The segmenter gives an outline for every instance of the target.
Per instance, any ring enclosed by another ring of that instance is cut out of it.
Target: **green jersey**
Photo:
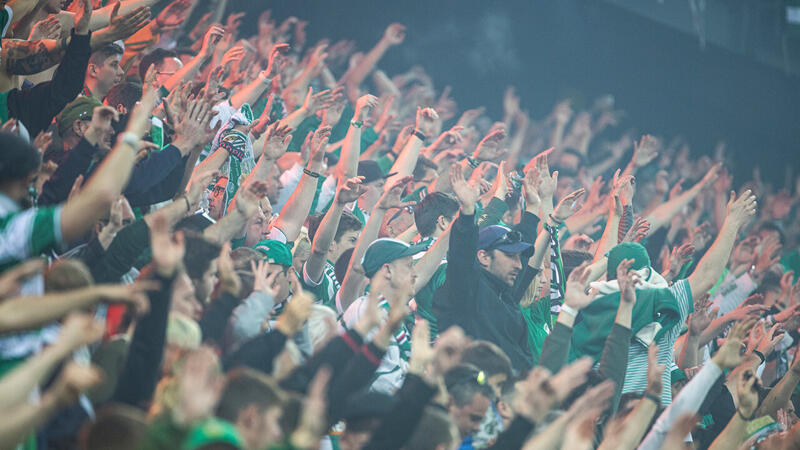
[[[304,264],[301,283],[306,290],[314,294],[317,298],[317,302],[334,310],[337,312],[336,295],[340,288],[340,284],[336,277],[333,263],[327,259],[324,268],[322,278],[318,283],[311,280],[307,273]]]

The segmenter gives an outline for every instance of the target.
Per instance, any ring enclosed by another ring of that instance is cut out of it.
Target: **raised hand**
[[[323,171],[324,159],[325,151],[327,147],[332,127],[326,125],[318,128],[313,134],[309,133],[311,136],[310,141],[308,144],[308,165],[310,170]]]
[[[563,222],[582,208],[581,198],[585,195],[585,188],[581,188],[562,198],[554,209],[552,215],[556,221]]]
[[[589,278],[591,271],[588,264],[585,263],[574,269],[570,274],[567,281],[565,293],[564,303],[571,308],[578,310],[582,309],[589,305],[597,294],[589,291]]]
[[[29,37],[29,40],[34,41],[46,39],[51,39],[55,40],[60,39],[62,32],[61,25],[57,15],[51,14],[46,18],[36,23],[33,28]]]
[[[209,104],[201,98],[188,101],[186,112],[180,121],[175,125],[175,146],[187,152],[193,150],[198,146],[206,144],[205,139],[206,130],[209,128],[209,124],[214,114],[212,110],[213,105]]]
[[[418,107],[416,115],[416,129],[421,131],[425,136],[430,137],[436,132],[437,124],[439,120],[439,116],[433,108],[422,108]]]
[[[320,110],[330,107],[333,101],[333,94],[331,90],[324,90],[316,94],[313,93],[313,89],[309,86],[304,102],[302,106],[308,115],[314,115]]]
[[[493,197],[503,200],[505,200],[509,190],[509,181],[507,176],[506,171],[505,161],[501,161],[499,165],[497,170],[497,174],[493,183],[491,190]],[[538,199],[538,194],[536,194],[536,195]]]
[[[623,238],[622,242],[641,242],[645,238],[646,238],[650,230],[651,225],[644,217],[640,216],[634,220],[634,224],[628,230]]]
[[[479,117],[485,112],[485,108],[483,107],[467,110],[463,112],[456,125],[466,128],[471,126],[475,121]]]
[[[218,171],[206,171],[201,173],[197,172],[193,173],[187,185],[186,192],[186,198],[189,202],[189,212],[191,213],[193,209],[196,209],[200,202],[203,194],[212,181],[218,177],[219,173]]]
[[[479,161],[494,161],[504,156],[507,151],[503,146],[503,143],[506,137],[506,130],[501,128],[491,132],[481,140],[473,154],[473,158]]]
[[[366,192],[366,187],[362,185],[364,178],[363,176],[357,176],[341,182],[337,188],[336,196],[337,202],[343,205],[356,201],[358,198]]]
[[[263,260],[259,260],[258,263],[251,261],[250,264],[254,277],[253,291],[262,292],[274,298],[278,295],[278,288],[275,284],[275,280],[280,272],[276,270],[269,273],[269,263]]]
[[[688,316],[688,324],[690,336],[699,337],[717,316],[718,314],[719,307],[711,307],[711,304],[709,300],[710,296],[707,292],[695,304],[693,313]]]
[[[398,45],[402,43],[405,38],[406,28],[404,25],[397,23],[392,23],[386,29],[383,37],[383,41],[390,45]]]
[[[311,315],[312,308],[314,301],[314,295],[300,289],[298,292],[294,292],[291,299],[287,302],[283,312],[277,319],[276,328],[288,337],[292,336],[300,330]]]
[[[634,142],[634,147],[633,162],[636,167],[642,167],[648,164],[658,156],[657,147],[658,149],[658,140],[654,137],[650,135],[643,135],[638,143]]]
[[[737,322],[730,331],[726,340],[722,346],[712,358],[715,364],[722,369],[731,369],[737,366],[741,363],[742,358],[740,354],[744,338],[756,322],[753,318],[748,320]]]
[[[8,269],[0,274],[0,298],[4,299],[18,294],[21,287],[24,282],[33,276],[40,273],[46,266],[44,259],[38,258],[29,260],[17,265],[12,268]]]
[[[362,96],[358,98],[356,102],[354,116],[354,120],[362,122],[366,121],[369,117],[370,111],[378,105],[378,98],[372,95],[367,94]]]
[[[176,410],[174,416],[178,424],[186,426],[201,420],[211,417],[223,388],[225,379],[217,356],[209,347],[201,347],[190,352],[186,357],[182,369],[177,376],[177,395]]]
[[[613,177],[613,185],[612,192],[616,195],[618,195],[623,206],[630,205],[635,192],[635,177],[628,175],[620,176],[620,171],[618,168]]]
[[[258,211],[260,200],[266,196],[268,188],[266,183],[259,181],[251,181],[244,186],[240,187],[236,194],[235,203],[237,212],[243,216],[249,218],[258,213]]]
[[[385,211],[396,208],[401,208],[414,205],[414,202],[403,202],[402,198],[406,188],[413,180],[413,177],[407,176],[394,182],[389,188],[385,190],[377,204],[377,208]]]
[[[420,319],[415,322],[411,340],[411,354],[409,360],[409,372],[420,375],[424,373],[426,366],[434,359],[435,353],[430,341],[430,328],[427,321],[423,319]]]
[[[191,5],[191,0],[176,0],[164,8],[154,21],[155,31],[157,33],[161,33],[176,30],[179,26],[185,20],[187,11]]]
[[[782,248],[780,243],[777,239],[774,239],[763,242],[763,249],[756,260],[754,270],[756,274],[762,274],[780,261],[781,255],[780,253]]]
[[[749,368],[741,372],[737,378],[736,383],[736,388],[738,404],[738,410],[745,418],[751,418],[755,412],[759,405],[758,384],[758,376]]]
[[[99,384],[102,380],[101,372],[96,366],[90,365],[82,365],[76,362],[70,361],[63,368],[51,390],[46,393],[55,395],[59,405],[63,407],[70,405],[78,401],[80,394]]]
[[[268,60],[268,65],[266,69],[260,73],[259,77],[263,80],[271,79],[277,74],[281,64],[282,55],[286,55],[289,50],[289,44],[283,43],[278,43],[273,46],[270,52]]]
[[[158,272],[165,277],[171,277],[182,263],[185,250],[183,233],[179,231],[171,235],[169,229],[166,219],[163,215],[157,214],[154,218],[150,227],[151,240],[152,258]]]
[[[122,16],[118,15],[121,2],[117,2],[114,7],[111,14],[108,27],[109,40],[124,40],[133,35],[150,22],[151,12],[149,7],[139,7]]]
[[[735,192],[731,191],[726,214],[726,220],[731,220],[731,222],[737,229],[746,224],[755,216],[757,205],[756,197],[749,189],[736,199]]]
[[[104,323],[95,319],[93,315],[86,312],[72,312],[63,321],[60,329],[60,333],[55,345],[59,346],[67,352],[72,352],[83,346],[91,344],[102,339],[105,328]]]
[[[461,165],[455,164],[450,168],[449,174],[451,186],[458,200],[461,205],[461,209],[464,214],[470,215],[474,214],[476,204],[479,196],[479,190],[469,185],[465,179]]]
[[[92,14],[93,9],[91,0],[78,0],[79,4],[74,17],[74,30],[77,35],[86,35],[89,31],[89,24]]]
[[[288,125],[284,125],[280,122],[275,122],[267,128],[267,133],[262,154],[267,158],[271,160],[276,160],[282,156],[286,151],[291,140],[291,135],[292,129]],[[257,128],[259,124],[255,124],[253,129]]]
[[[213,56],[217,46],[224,36],[226,31],[218,26],[211,26],[204,37],[201,49],[198,53],[198,57],[202,58],[203,60],[207,60]]]
[[[713,165],[702,179],[701,182],[702,186],[705,187],[713,186],[719,175],[720,171],[722,167],[722,163],[717,163]]]
[[[635,303],[636,299],[635,288],[641,281],[639,274],[631,269],[634,260],[630,259],[627,259],[620,262],[617,268],[616,275],[619,284],[621,301],[631,305]]]

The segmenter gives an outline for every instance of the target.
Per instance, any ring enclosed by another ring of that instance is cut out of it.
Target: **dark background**
[[[711,153],[717,140],[725,139],[738,183],[749,177],[754,166],[760,166],[765,178],[783,179],[786,167],[800,168],[800,106],[799,78],[712,45],[700,51],[695,38],[605,2],[587,0],[443,1],[273,1],[231,0],[229,10],[248,11],[243,32],[254,32],[259,13],[268,7],[279,22],[290,14],[309,21],[308,44],[324,37],[354,40],[364,52],[376,42],[390,22],[400,22],[407,26],[407,37],[403,45],[391,49],[379,64],[390,76],[414,65],[423,65],[437,84],[437,90],[447,84],[453,87],[452,95],[462,109],[485,105],[494,119],[501,119],[503,90],[510,85],[516,86],[522,105],[536,119],[548,113],[559,98],[572,95],[579,107],[608,92],[616,97],[616,106],[628,112],[619,132],[631,126],[640,131],[671,137],[682,134],[690,143],[694,154]]]

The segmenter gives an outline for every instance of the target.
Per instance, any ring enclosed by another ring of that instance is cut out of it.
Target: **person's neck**
[[[364,212],[368,214],[370,213],[377,202],[377,201],[366,200],[364,197],[360,197],[357,202],[358,205],[360,209]]]
[[[84,83],[91,93],[92,97],[101,101],[107,94],[110,88],[107,89],[101,86],[99,82],[95,79],[87,78]]]

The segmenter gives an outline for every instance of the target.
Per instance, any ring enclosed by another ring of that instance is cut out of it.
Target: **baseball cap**
[[[367,249],[362,260],[362,264],[366,277],[371,278],[383,265],[404,257],[413,255],[426,250],[426,244],[420,244],[410,245],[397,239],[389,238],[382,238],[373,241]]]
[[[479,232],[478,243],[478,249],[483,250],[496,249],[508,253],[520,253],[532,247],[532,244],[522,241],[522,236],[520,232],[500,225],[493,225],[483,229]]]
[[[253,248],[265,255],[268,262],[289,267],[292,266],[292,254],[288,246],[282,242],[275,240],[263,240],[256,244]]]
[[[221,443],[228,444],[241,449],[245,448],[245,444],[234,425],[226,421],[214,418],[212,418],[192,428],[183,444],[183,450],[196,450],[210,444]]]
[[[90,120],[92,116],[94,108],[98,106],[102,106],[101,102],[93,97],[87,96],[79,96],[70,103],[66,105],[56,118],[59,134],[63,136],[66,131],[71,128],[74,122],[81,119]]]
[[[377,162],[372,160],[368,160],[364,161],[360,161],[358,166],[357,175],[364,177],[363,183],[365,184],[374,181],[387,178],[396,174],[394,173],[384,174]]]

